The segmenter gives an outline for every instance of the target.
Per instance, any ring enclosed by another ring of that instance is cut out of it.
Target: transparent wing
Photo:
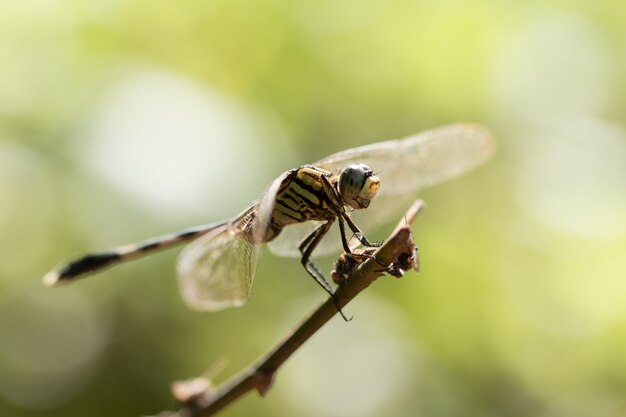
[[[458,176],[487,161],[495,152],[495,142],[490,132],[485,127],[475,124],[456,124],[428,131],[402,139],[376,143],[351,149],[333,154],[311,165],[338,174],[346,165],[363,163],[369,166],[381,180],[381,186],[377,196],[367,209],[351,212],[352,218],[370,240],[377,238],[371,234],[385,224],[396,221],[417,196],[420,190]],[[316,227],[310,222],[300,225],[293,225],[286,228],[269,247],[276,253],[283,256],[300,256],[296,246]],[[329,234],[324,238],[313,254],[321,255],[341,252],[341,241],[335,225]]]
[[[352,218],[366,236],[371,240],[385,238],[374,234],[384,225],[396,222],[418,195],[420,190],[454,178],[482,164],[491,158],[495,151],[495,141],[490,131],[479,124],[455,124],[419,133],[404,139],[382,142],[355,148],[331,155],[315,163],[318,167],[338,174],[347,164],[364,163],[377,172],[381,182],[381,186],[377,196],[366,210],[356,210],[351,213]],[[336,244],[324,241],[320,246]],[[326,248],[320,247],[320,253]]]
[[[235,221],[215,228],[191,243],[180,254],[177,268],[180,290],[186,303],[192,308],[198,310],[216,310],[243,305],[249,297],[256,269],[258,257],[258,248],[244,231]]]
[[[309,222],[300,223],[287,226],[282,231],[276,238],[268,243],[269,250],[277,255],[287,257],[300,257],[301,254],[298,248],[301,242],[318,227],[324,222],[318,221],[307,221]],[[323,239],[326,240],[327,237]]]
[[[313,164],[320,168],[337,173],[348,164],[363,163],[367,165],[377,174],[381,181],[381,187],[377,196],[405,194],[415,195],[419,190],[456,177],[485,162],[492,156],[495,150],[495,142],[491,134],[485,127],[475,124],[457,124],[431,130],[402,139],[377,143],[354,148],[331,155]]]

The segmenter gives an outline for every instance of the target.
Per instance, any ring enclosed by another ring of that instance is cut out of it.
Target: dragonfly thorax
[[[330,172],[311,165],[298,168],[287,172],[277,185],[277,191],[274,197],[273,211],[267,227],[263,229],[260,242],[268,242],[273,240],[281,233],[282,229],[290,225],[310,221],[333,222],[339,215],[345,211],[344,206],[348,206],[354,209],[363,209],[368,207],[378,190],[380,182],[369,167],[363,164],[352,164],[345,167],[338,175],[334,175]]]
[[[380,186],[380,182],[379,178],[375,176],[372,170],[365,164],[347,165],[341,172],[339,176],[339,193],[344,203],[354,209],[363,209],[368,207],[371,201],[376,195]]]

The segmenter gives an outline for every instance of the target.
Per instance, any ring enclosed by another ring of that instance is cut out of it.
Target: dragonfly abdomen
[[[225,224],[225,222],[221,222],[208,225],[197,226],[179,231],[175,233],[149,239],[142,242],[117,247],[107,251],[93,254],[88,254],[69,263],[56,270],[52,271],[45,275],[44,282],[48,285],[52,285],[73,280],[81,276],[99,271],[121,262],[137,258],[162,249],[165,249],[196,238],[204,234],[208,231]]]

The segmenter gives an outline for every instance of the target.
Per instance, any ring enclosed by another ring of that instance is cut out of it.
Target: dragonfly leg
[[[352,220],[348,214],[344,212],[342,216],[346,221],[348,225],[354,234],[361,243],[362,244],[367,247],[378,247],[382,246],[382,242],[370,242],[361,231],[358,227]]]
[[[313,251],[330,228],[333,222],[332,219],[322,225],[311,233],[301,244],[299,248],[302,255],[301,262],[305,269],[313,278],[331,297],[339,313],[345,321],[349,321],[353,318],[346,317],[336,301],[333,290],[329,282],[324,275],[311,260],[311,256]]]
[[[352,253],[352,252],[347,239],[345,229],[345,225],[344,225],[342,216],[338,216],[339,225],[341,238],[344,251],[345,252],[349,254]]]
[[[299,248],[302,255],[301,262],[307,271],[325,291],[332,295],[333,290],[328,281],[323,274],[314,264],[311,260],[311,256],[313,251],[330,228],[332,222],[328,222],[323,224],[312,232],[301,244]]]

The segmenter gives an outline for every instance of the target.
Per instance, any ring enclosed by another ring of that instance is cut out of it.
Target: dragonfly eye
[[[373,173],[373,171],[366,165],[361,164],[357,165],[348,165],[341,172],[339,180],[339,191],[345,204],[355,209],[360,209],[367,208],[379,189],[380,181]]]

